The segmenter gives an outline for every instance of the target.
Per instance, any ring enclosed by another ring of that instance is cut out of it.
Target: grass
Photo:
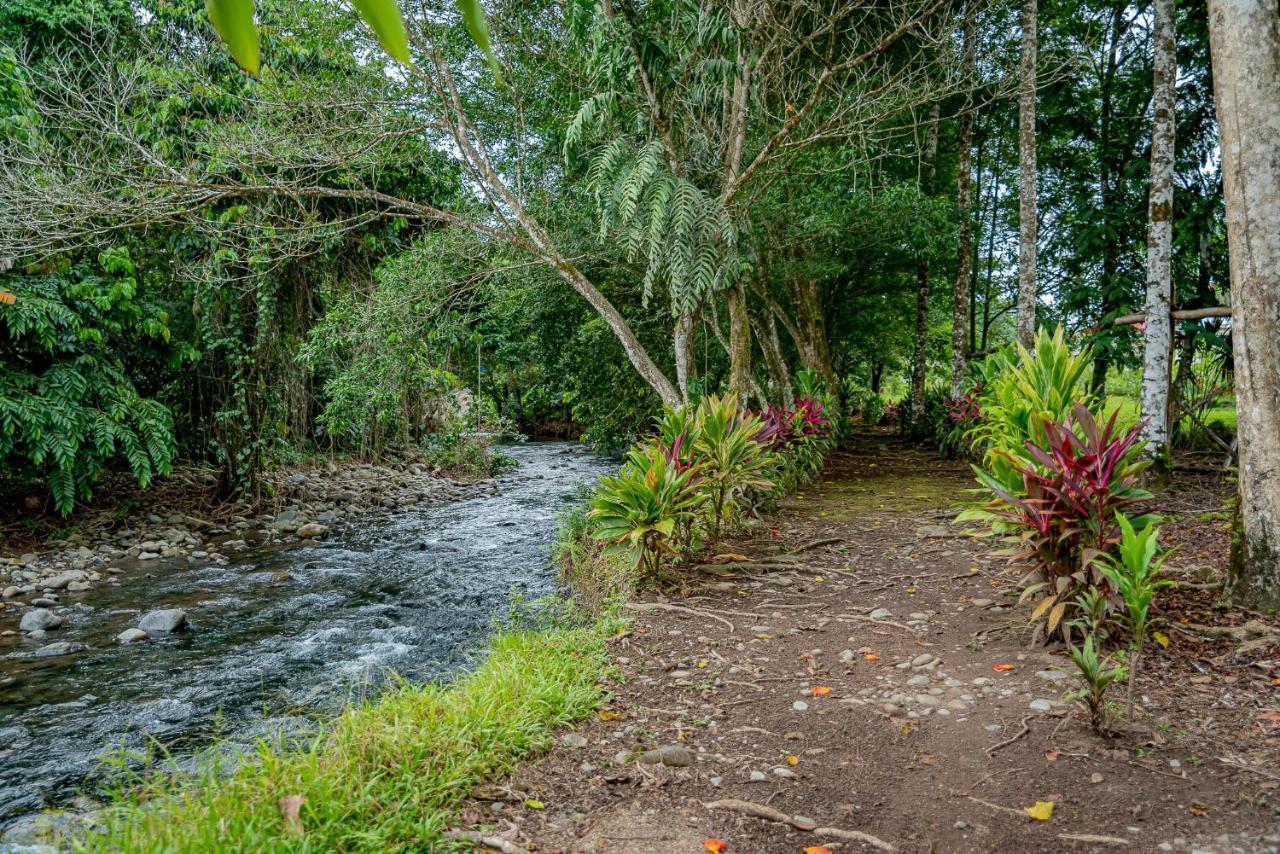
[[[292,748],[261,744],[256,755],[228,773],[209,766],[197,776],[164,774],[142,782],[105,812],[103,824],[79,846],[88,851],[271,851],[276,852],[469,850],[471,843],[449,841],[441,837],[455,819],[454,811],[475,783],[512,771],[517,761],[549,746],[555,729],[589,714],[604,698],[606,620],[594,626],[507,630],[492,638],[487,657],[477,669],[450,685],[401,685],[373,701],[351,707],[308,744]],[[299,795],[304,799],[299,814],[301,829],[290,827],[281,810],[280,799]]]
[[[1137,398],[1120,395],[1108,395],[1104,409],[1107,417],[1113,412],[1118,410],[1117,425],[1127,428],[1138,423],[1140,406]],[[1236,425],[1236,412],[1233,399],[1227,399],[1205,412],[1205,421],[1211,426],[1216,426],[1234,432]]]

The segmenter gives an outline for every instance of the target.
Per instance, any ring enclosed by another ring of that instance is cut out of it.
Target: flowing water
[[[96,771],[104,755],[157,742],[186,755],[219,737],[243,741],[269,733],[296,730],[392,672],[424,681],[458,670],[483,643],[494,615],[504,612],[514,591],[532,598],[552,591],[556,580],[548,557],[558,513],[574,500],[577,484],[592,482],[612,464],[562,443],[534,443],[506,448],[520,467],[498,482],[496,494],[411,510],[337,528],[327,542],[238,554],[228,566],[191,566],[185,561],[150,561],[119,587],[101,585],[70,611],[72,625],[48,637],[88,645],[81,651],[57,658],[33,659],[16,649],[0,662],[6,686],[0,689],[0,823],[62,801]],[[114,635],[136,624],[139,610],[180,607],[187,610],[192,629],[168,639],[124,646],[114,644]],[[283,571],[293,577],[281,584],[272,576]]]

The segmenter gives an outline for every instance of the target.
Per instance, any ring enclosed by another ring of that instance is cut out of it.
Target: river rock
[[[62,573],[46,579],[41,582],[41,586],[46,589],[57,590],[64,589],[71,583],[79,579],[79,574],[66,573]]]
[[[33,632],[39,630],[46,630],[60,627],[64,624],[65,618],[59,616],[44,608],[36,608],[24,614],[20,622],[20,630],[24,632]]]
[[[665,745],[642,753],[636,760],[642,764],[660,764],[672,767],[687,767],[693,764],[694,758],[692,752],[680,745]]]
[[[11,599],[21,594],[21,588],[12,585],[5,588],[2,595],[4,599]]]
[[[129,628],[117,635],[116,640],[120,645],[126,645],[143,641],[148,640],[150,637],[147,632],[139,628]]]
[[[71,581],[66,588],[69,592],[83,592],[91,589],[91,584],[84,581]]]
[[[163,609],[150,612],[144,615],[139,622],[138,628],[150,635],[173,633],[186,628],[188,624],[186,612],[180,609]]]
[[[39,648],[32,653],[33,657],[55,657],[69,654],[86,648],[86,644],[63,641],[53,642]]]
[[[327,534],[329,530],[328,526],[319,523],[309,522],[297,528],[296,533],[299,538],[306,539],[311,539],[322,538]]]
[[[292,532],[297,530],[307,522],[306,518],[304,514],[295,509],[287,509],[278,513],[272,525],[276,530],[284,532]]]

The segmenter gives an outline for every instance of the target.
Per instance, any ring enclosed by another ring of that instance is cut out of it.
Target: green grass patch
[[[211,851],[382,851],[463,850],[471,844],[441,841],[459,803],[475,783],[511,771],[518,761],[550,745],[555,729],[590,714],[602,701],[608,663],[603,640],[611,627],[604,621],[593,626],[506,630],[494,636],[483,664],[451,685],[400,685],[374,700],[350,707],[307,744],[290,748],[260,744],[257,753],[228,773],[211,765],[197,776],[165,774],[127,785],[130,794],[108,810],[98,830],[80,843],[83,850],[166,852]],[[301,831],[289,827],[278,802],[288,796],[302,796]]]

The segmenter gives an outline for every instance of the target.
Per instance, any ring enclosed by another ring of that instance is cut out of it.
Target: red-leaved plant
[[[1079,403],[1065,424],[1045,422],[1046,448],[1026,443],[1035,465],[1020,467],[1024,495],[1013,495],[991,477],[980,478],[999,500],[992,513],[1014,528],[1022,545],[1011,553],[1011,561],[1031,561],[1034,567],[1023,579],[1023,600],[1041,594],[1032,613],[1033,620],[1047,615],[1049,634],[1063,625],[1064,612],[1077,593],[1091,585],[1108,592],[1110,582],[1093,564],[1096,558],[1113,551],[1121,536],[1115,513],[1152,495],[1137,485],[1138,476],[1151,462],[1140,458],[1140,424],[1122,433],[1116,430],[1116,413],[1100,428],[1092,413]],[[1132,520],[1138,528],[1150,523],[1154,517],[1146,516]]]

